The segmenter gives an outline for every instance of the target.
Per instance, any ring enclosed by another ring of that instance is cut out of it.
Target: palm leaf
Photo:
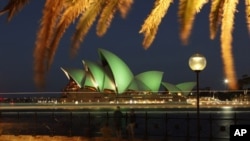
[[[40,28],[37,35],[37,39],[35,44],[34,57],[34,67],[35,77],[34,75],[35,83],[39,86],[43,86],[44,82],[44,78],[46,70],[47,55],[49,48],[50,50],[49,45],[54,33],[54,29],[58,18],[63,6],[63,1],[59,0],[46,0],[45,6],[43,10],[43,16],[41,21]]]
[[[195,19],[196,7],[196,1],[194,0],[179,0],[179,8],[178,13],[180,25],[180,37],[182,41],[183,44],[187,44],[188,42],[189,37],[191,33],[192,28],[194,19]]]
[[[225,0],[224,7],[223,5],[223,10],[221,30],[221,46],[222,58],[224,66],[224,72],[226,76],[226,78],[230,81],[229,86],[230,89],[236,89],[237,87],[237,83],[236,76],[234,68],[234,64],[232,50],[232,43],[233,39],[232,34],[233,30],[234,18],[235,13],[237,4],[238,4],[238,0]]]
[[[246,15],[247,26],[249,34],[250,32],[250,0],[245,0],[245,5],[246,7],[245,11]]]
[[[84,13],[84,11],[88,8],[90,4],[88,0],[75,0],[69,3],[61,15],[61,17],[57,25],[55,32],[55,34],[52,41],[51,40],[50,49],[48,53],[48,61],[47,65],[48,69],[51,65],[53,61],[54,56],[59,44],[60,40],[65,32],[65,31],[69,26],[70,24],[74,22],[75,19],[79,17],[80,14]]]
[[[4,14],[4,13],[8,12],[8,15],[7,20],[10,21],[16,13],[20,11],[29,1],[30,0],[9,0],[8,4],[0,11],[0,15]]]
[[[225,0],[212,0],[211,8],[209,16],[209,20],[210,24],[209,23],[210,29],[210,39],[214,39],[216,36],[217,31],[219,26],[221,23],[222,16],[223,12],[223,6],[225,2]]]
[[[100,17],[98,21],[96,29],[98,31],[96,31],[98,36],[103,36],[106,32],[111,23],[112,20],[116,11],[118,6],[119,0],[110,0],[106,1],[106,4],[102,11],[100,15]]]
[[[200,12],[200,11],[204,5],[209,1],[207,0],[199,0],[197,1],[196,2],[196,9],[195,7],[196,11],[196,12]]]
[[[162,19],[165,15],[166,14],[169,7],[172,1],[173,0],[156,0],[154,4],[154,7],[150,14],[144,22],[140,31],[138,32],[141,33],[144,35],[143,45],[146,50],[152,43],[155,37],[158,30],[158,27],[161,22]]]
[[[118,9],[121,14],[121,17],[124,18],[125,18],[129,10],[130,10],[132,5],[134,1],[132,0],[119,0]]]
[[[90,7],[88,8],[80,18],[79,22],[77,24],[76,31],[73,36],[72,39],[71,56],[74,56],[79,48],[80,47],[80,43],[83,42],[84,39],[86,35],[96,19],[96,18],[100,12],[102,8],[105,1],[106,0],[93,0],[91,3]]]

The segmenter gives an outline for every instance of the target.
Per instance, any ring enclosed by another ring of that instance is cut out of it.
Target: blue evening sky
[[[76,57],[71,59],[69,55],[69,51],[71,42],[71,37],[74,33],[75,25],[72,25],[66,32],[61,41],[52,66],[46,77],[46,87],[43,91],[61,91],[68,82],[67,78],[59,67],[83,68],[81,60],[99,61],[97,50],[99,48],[104,48],[114,53],[125,61],[135,75],[148,70],[156,70],[164,72],[164,76],[163,81],[176,84],[188,81],[195,81],[195,74],[190,69],[188,65],[188,60],[191,55],[198,52],[204,55],[207,59],[207,67],[200,75],[200,87],[210,87],[215,90],[220,90],[225,88],[223,82],[224,78],[222,62],[220,49],[219,36],[214,40],[209,40],[209,32],[208,15],[210,8],[210,3],[206,5],[196,17],[191,37],[187,46],[182,45],[179,38],[179,27],[177,15],[177,11],[178,1],[176,0],[172,4],[162,22],[154,42],[148,50],[144,50],[142,46],[143,36],[138,33],[145,19],[152,9],[154,0],[135,0],[131,10],[126,19],[122,19],[117,13],[107,33],[104,37],[100,38],[95,34],[95,26],[92,27],[80,49]],[[36,36],[38,29],[44,3],[45,0],[31,0],[29,4],[8,23],[6,19],[6,15],[0,17],[0,92],[15,92],[38,91],[33,81],[33,53]],[[236,20],[235,25],[233,47],[235,66],[237,73],[239,79],[244,74],[250,75],[250,54],[249,37],[247,30],[244,9],[245,11],[244,2],[240,1],[236,15]],[[0,1],[0,9],[6,2]]]

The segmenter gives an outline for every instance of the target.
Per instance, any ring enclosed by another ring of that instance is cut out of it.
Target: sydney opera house
[[[154,99],[158,97],[164,97],[163,93],[173,98],[175,96],[179,95],[179,100],[183,98],[190,93],[196,84],[195,82],[185,82],[175,85],[168,82],[162,81],[164,72],[160,71],[152,70],[140,73],[141,74],[134,75],[130,69],[124,61],[116,55],[111,52],[104,49],[98,49],[99,59],[100,57],[100,62],[87,61],[87,60],[82,61],[83,65],[83,68],[61,68],[64,73],[69,81],[63,91],[64,93],[64,97],[68,99],[88,101],[89,100],[98,100],[102,101],[109,100],[113,98],[136,97]],[[159,93],[161,87],[164,89],[164,92]]]

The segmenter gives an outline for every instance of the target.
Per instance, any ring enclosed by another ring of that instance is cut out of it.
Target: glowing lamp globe
[[[193,55],[189,58],[189,66],[191,69],[191,70],[199,72],[205,69],[206,65],[206,58],[202,55],[197,53]]]

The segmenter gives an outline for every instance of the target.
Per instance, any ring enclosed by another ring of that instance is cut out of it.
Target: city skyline
[[[182,82],[195,80],[195,74],[190,69],[188,65],[188,60],[190,56],[197,52],[203,54],[207,60],[207,66],[204,71],[200,74],[200,82],[201,88],[206,87],[210,87],[215,90],[220,90],[225,88],[224,79],[225,79],[223,71],[220,48],[219,37],[214,40],[209,40],[208,16],[210,5],[205,5],[203,9],[196,17],[188,45],[183,46],[179,38],[179,26],[177,14],[177,2],[172,3],[166,16],[160,25],[155,40],[149,49],[144,50],[141,43],[143,39],[142,35],[138,33],[145,19],[150,12],[153,6],[153,0],[144,3],[135,1],[126,19],[122,19],[119,15],[115,17],[106,35],[100,38],[95,35],[95,27],[92,27],[80,49],[76,57],[71,60],[69,56],[69,50],[71,43],[71,37],[75,27],[74,25],[67,30],[59,46],[58,50],[51,68],[46,76],[46,86],[44,91],[60,91],[67,84],[67,80],[59,67],[81,67],[81,60],[98,60],[98,55],[96,54],[97,48],[104,48],[113,52],[123,59],[131,69],[134,75],[147,70],[156,70],[164,72],[163,80],[175,84]],[[31,1],[21,12],[14,16],[13,20],[7,23],[5,15],[0,18],[1,25],[0,30],[1,39],[0,40],[1,49],[0,56],[0,92],[31,91],[38,91],[33,80],[33,54],[36,35],[39,25],[39,21],[41,17],[44,1]],[[237,78],[241,78],[242,75],[249,73],[250,68],[248,60],[250,60],[248,44],[250,40],[247,31],[244,9],[244,4],[240,3],[237,8],[238,12],[235,18],[233,48],[235,67],[237,74]]]

